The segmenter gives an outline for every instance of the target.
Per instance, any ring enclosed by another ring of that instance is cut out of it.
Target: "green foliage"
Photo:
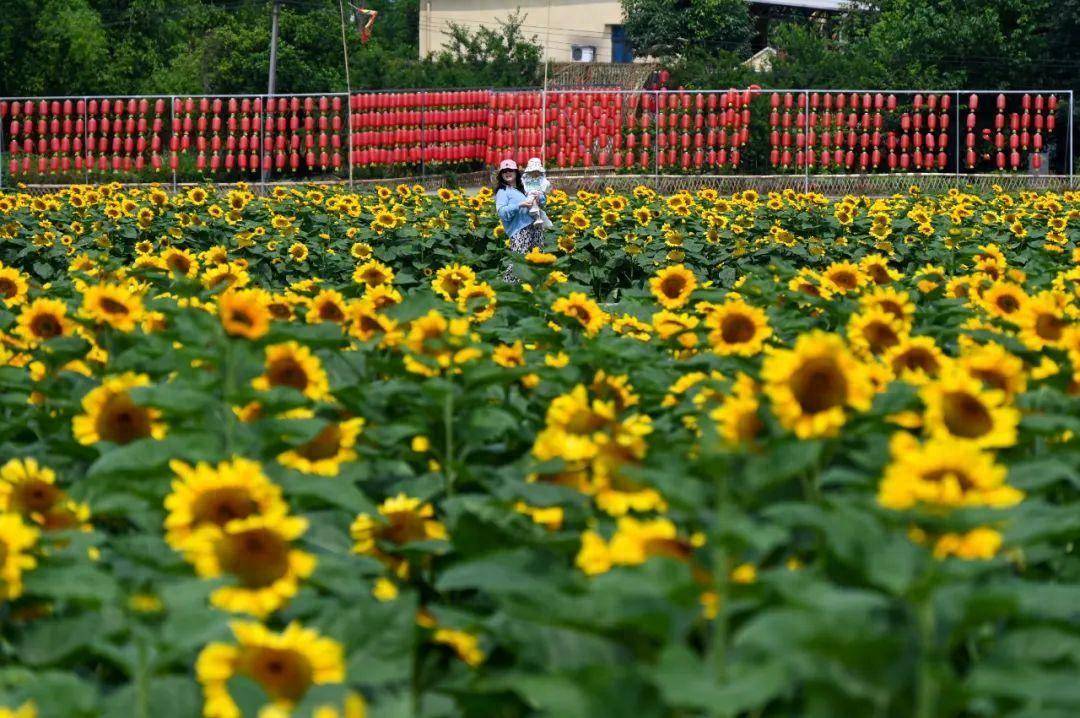
[[[270,3],[257,0],[178,0],[168,3],[157,0],[45,0],[7,0],[0,15],[0,96],[55,94],[252,93],[265,92],[269,57]],[[516,86],[534,84],[541,51],[535,39],[522,35],[520,17],[512,14],[497,28],[481,28],[475,32],[453,27],[451,47],[424,61],[418,58],[419,0],[372,0],[364,5],[380,12],[370,43],[361,43],[358,30],[350,23],[346,30],[352,88],[369,89],[405,87]],[[323,92],[346,90],[338,3],[331,1],[286,0],[281,9],[277,85],[280,92]]]
[[[625,30],[637,54],[665,58],[679,56],[691,47],[704,48],[706,52],[726,51],[738,55],[745,55],[749,47],[751,25],[748,4],[742,0],[623,0]]]

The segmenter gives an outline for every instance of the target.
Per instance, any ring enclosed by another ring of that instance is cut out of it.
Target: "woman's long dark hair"
[[[496,175],[494,190],[496,193],[506,187],[512,186],[504,182],[502,178],[502,171],[498,171]],[[523,194],[525,193],[520,170],[514,170],[515,174],[515,182],[513,186]]]

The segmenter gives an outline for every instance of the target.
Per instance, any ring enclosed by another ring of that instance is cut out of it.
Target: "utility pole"
[[[279,32],[279,13],[282,0],[273,0],[271,24],[271,33],[269,67],[267,99],[274,97],[276,86],[277,47]],[[259,153],[262,159],[265,160],[266,154],[264,145],[268,136],[265,125],[265,114],[264,114]],[[261,167],[261,182],[265,189],[269,174],[269,169],[264,161]]]

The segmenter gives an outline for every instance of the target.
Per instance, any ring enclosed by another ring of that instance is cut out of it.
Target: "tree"
[[[663,58],[679,57],[690,47],[711,55],[724,51],[739,56],[748,55],[752,26],[746,0],[623,0],[624,28],[637,54]]]

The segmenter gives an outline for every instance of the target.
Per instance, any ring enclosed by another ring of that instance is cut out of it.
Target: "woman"
[[[535,201],[525,194],[519,169],[515,161],[509,158],[500,163],[495,190],[495,202],[497,212],[510,243],[511,250],[520,254],[527,254],[531,249],[541,247],[543,240],[543,228],[534,224],[534,218],[529,212]],[[518,282],[512,263],[508,265],[503,277],[509,284]],[[537,201],[542,207],[547,201],[542,195]]]

